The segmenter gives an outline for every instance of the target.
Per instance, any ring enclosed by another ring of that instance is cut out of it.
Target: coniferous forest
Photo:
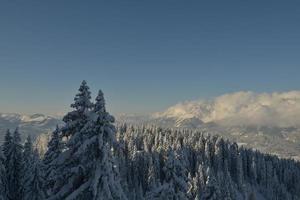
[[[115,119],[106,111],[104,96],[100,90],[94,102],[91,99],[91,94],[87,83],[83,80],[71,106],[72,110],[63,117],[64,126],[56,128],[53,132],[45,155],[39,155],[33,144],[29,135],[24,144],[20,138],[20,130],[7,131],[0,155],[0,200],[147,200],[243,200],[263,199],[270,200],[293,200],[300,199],[300,164],[294,160],[282,159],[272,155],[264,154],[254,150],[246,149],[219,137],[191,130],[167,129],[149,125],[132,126],[128,124],[119,124],[115,127]]]

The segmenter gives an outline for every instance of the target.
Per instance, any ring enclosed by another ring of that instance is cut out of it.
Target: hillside
[[[4,135],[5,134],[7,129],[9,129],[13,130],[17,127],[20,129],[21,137],[23,141],[29,135],[31,135],[33,139],[34,139],[41,134],[44,133],[52,132],[57,124],[62,126],[62,121],[59,119],[41,114],[27,115],[18,114],[6,113],[0,113],[0,143],[4,142],[3,141]]]
[[[121,115],[117,116],[117,120],[121,123],[136,124],[152,124],[157,126],[182,129],[182,128],[195,130],[221,136],[249,148],[257,149],[263,152],[278,155],[285,158],[292,158],[300,160],[300,92],[296,91],[283,93],[267,93],[239,92],[220,96],[210,100],[189,101],[172,106],[164,111],[142,116],[138,115]]]
[[[133,125],[121,124],[115,128],[115,118],[107,112],[103,92],[99,91],[95,101],[91,101],[91,93],[85,81],[83,81],[71,105],[72,111],[68,112],[63,118],[64,123],[53,131],[48,139],[49,134],[38,137],[38,141],[48,147],[42,156],[35,150],[29,136],[23,146],[18,129],[12,132],[7,131],[1,149],[0,158],[0,198],[5,199],[22,199],[51,200],[79,200],[88,199],[107,200],[218,200],[222,199],[231,200],[271,200],[275,199],[284,200],[300,200],[300,163],[290,159],[281,159],[274,155],[266,154],[256,150],[246,148],[242,145],[227,140],[222,137],[197,130],[161,127],[154,125]],[[42,115],[24,116],[2,114],[5,122],[36,125],[50,124],[51,118]],[[178,123],[188,125],[200,124],[202,128],[211,126],[215,128],[215,124],[201,121],[197,117],[174,121]],[[278,132],[274,129],[257,129],[263,130],[265,134],[273,135]],[[139,123],[142,118],[131,118],[132,122]],[[143,120],[153,120],[155,117],[144,117]],[[244,129],[249,134],[250,130]],[[232,128],[229,132],[233,133]]]

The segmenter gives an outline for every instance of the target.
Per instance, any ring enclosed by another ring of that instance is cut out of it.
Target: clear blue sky
[[[245,90],[261,92],[296,90],[300,88],[300,1],[270,1],[197,1],[170,0],[102,1],[63,1],[59,0],[45,1],[7,1],[0,2],[0,112],[41,113],[53,113],[66,111],[72,102],[81,80],[87,79],[94,95],[99,87],[105,92],[109,110],[114,113],[140,113],[158,111],[180,101],[214,97],[224,93]]]

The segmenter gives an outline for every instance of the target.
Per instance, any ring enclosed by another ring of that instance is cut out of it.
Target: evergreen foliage
[[[23,147],[21,143],[18,128],[12,135],[9,130],[7,131],[0,155],[0,200],[87,200],[127,200],[223,200],[262,199],[295,200],[300,199],[300,163],[289,159],[281,159],[277,157],[241,147],[220,137],[191,130],[165,129],[149,125],[137,126],[122,124],[115,128],[114,124],[115,120],[106,110],[103,92],[100,90],[94,102],[91,102],[91,95],[87,83],[83,81],[71,107],[74,109],[63,118],[65,125],[54,131],[48,144],[48,149],[42,160],[32,145],[31,138],[28,137]]]

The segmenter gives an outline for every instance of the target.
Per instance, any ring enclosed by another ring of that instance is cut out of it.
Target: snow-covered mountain
[[[258,149],[264,152],[276,154],[283,157],[290,157],[300,159],[300,91],[293,91],[282,93],[269,93],[239,92],[223,95],[210,100],[189,101],[177,104],[163,111],[146,116],[141,116],[133,115],[117,117],[120,122],[124,122],[138,124],[153,124],[161,126],[181,128],[196,128],[209,133],[221,135],[242,145],[249,147]]]
[[[217,123],[223,125],[235,126],[246,125],[271,126],[287,127],[296,126],[300,126],[300,91],[290,91],[292,92],[278,93],[265,93],[243,92],[228,94],[209,100],[191,101],[178,104],[169,108],[165,111],[154,114],[152,118],[167,118],[184,119],[197,118],[206,123],[211,122]]]
[[[161,112],[147,115],[133,115],[123,114],[116,116],[117,123],[126,123],[135,125],[146,124],[152,124],[163,127],[199,129],[202,131],[220,135],[247,147],[258,149],[263,152],[275,154],[284,157],[291,157],[300,160],[300,91],[292,91],[284,93],[274,93],[270,94],[266,93],[259,94],[251,92],[239,92],[225,95],[209,100],[189,101],[177,104]],[[59,118],[38,114],[31,115],[11,114],[3,114],[0,114],[0,137],[1,143],[7,128],[12,129],[19,127],[23,139],[29,134],[36,138],[39,134],[38,141],[38,146],[45,148],[47,141],[48,135],[41,133],[46,133],[53,130],[57,124],[63,124]]]
[[[225,124],[212,120],[207,121],[198,106],[191,106],[176,108],[171,108],[164,112],[146,116],[126,115],[119,116],[118,123],[125,121],[132,123],[153,123],[166,126],[185,128],[192,128],[192,130],[181,130],[150,126],[129,126],[122,124],[114,128],[114,121],[105,108],[103,93],[100,91],[94,104],[94,109],[90,109],[89,88],[84,80],[75,99],[75,103],[80,109],[75,108],[72,112],[66,115],[67,120],[63,128],[53,132],[45,154],[46,146],[51,134],[42,134],[38,136],[35,145],[43,156],[43,161],[32,150],[33,146],[30,140],[26,140],[23,151],[19,131],[15,131],[11,140],[6,137],[0,164],[0,179],[4,180],[0,187],[0,195],[14,199],[20,199],[23,195],[27,199],[52,199],[190,199],[257,199],[261,200],[282,199],[290,200],[299,199],[300,195],[300,163],[292,160],[282,159],[245,148],[239,148],[237,144],[211,134],[221,134],[225,137],[236,136],[240,145],[250,144],[252,148],[260,147],[264,143],[266,148],[280,143],[282,150],[287,150],[283,141],[274,139],[284,136],[288,141],[297,142],[293,136],[297,135],[298,128],[286,128],[282,126],[263,126],[251,123]],[[19,126],[21,131],[29,128],[31,135],[36,130],[47,130],[62,122],[52,117],[37,114],[29,116],[14,114],[1,114],[2,126]],[[63,140],[66,145],[62,145]]]
[[[41,114],[26,115],[11,113],[0,113],[0,140],[2,144],[2,142],[7,129],[11,129],[12,131],[17,127],[19,127],[22,139],[24,139],[27,135],[31,135],[34,139],[35,138],[42,133],[46,133],[53,130],[58,123],[59,126],[63,122],[59,119],[54,117],[48,116]]]

